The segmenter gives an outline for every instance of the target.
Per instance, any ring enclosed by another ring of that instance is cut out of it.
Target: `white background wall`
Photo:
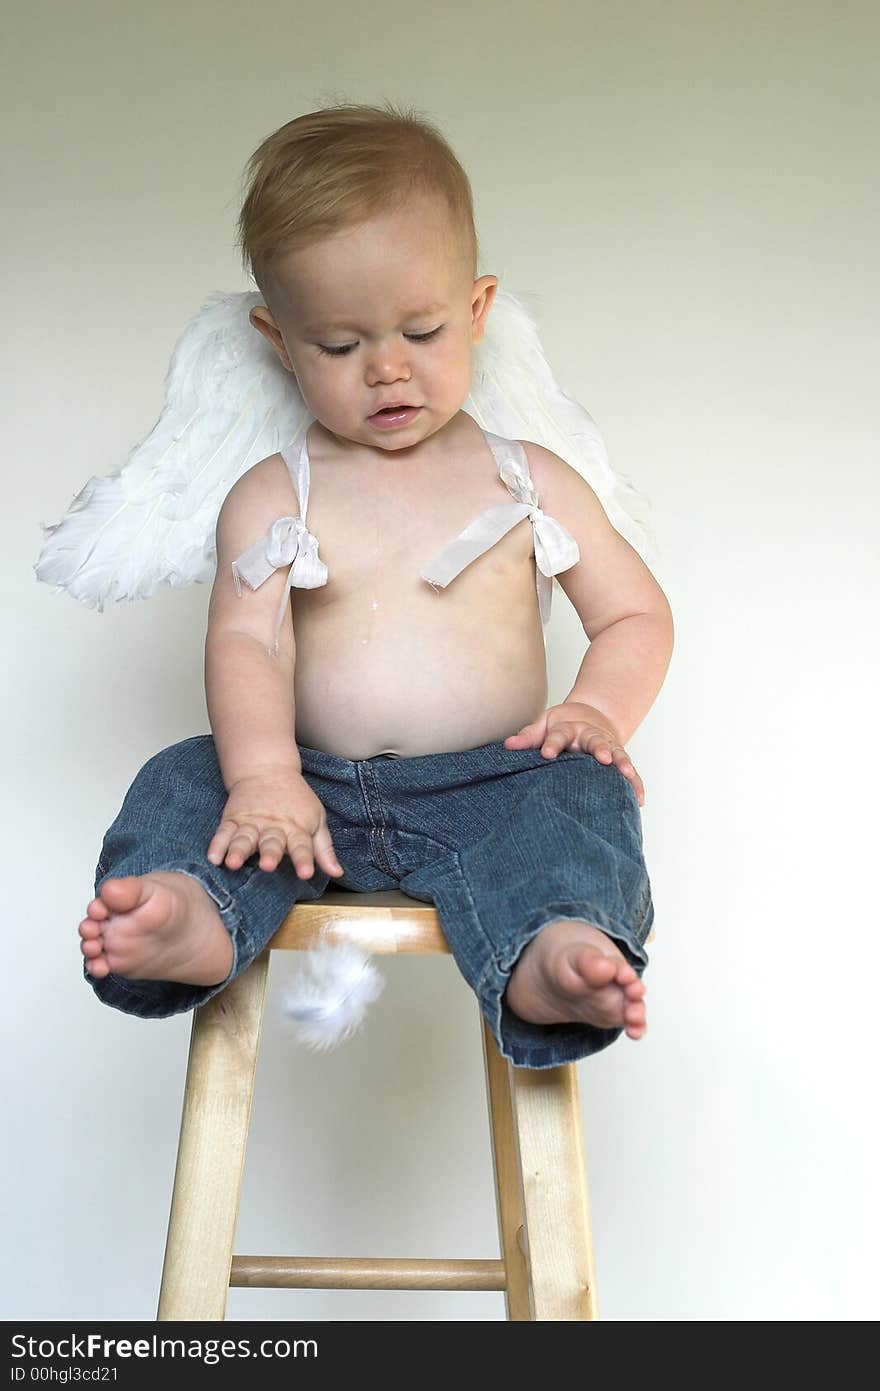
[[[100,1006],[82,979],[76,927],[91,896],[99,843],[139,766],[167,744],[208,730],[201,678],[207,585],[96,613],[34,580],[41,522],[56,522],[88,477],[112,472],[158,417],[172,344],[209,291],[249,288],[232,245],[242,169],[257,141],[286,120],[338,99],[413,103],[440,123],[472,178],[485,269],[532,303],[558,379],[598,420],[614,463],[650,500],[660,556],[653,567],[676,612],[677,646],[665,688],[630,747],[647,786],[642,820],[657,913],[648,974],[649,1033],[579,1064],[602,1317],[617,1320],[857,1319],[876,1316],[875,868],[876,708],[876,467],[877,11],[871,3],[561,3],[370,7],[153,3],[133,10],[102,0],[71,6],[36,2],[12,20],[3,100],[5,319],[5,713],[6,991],[3,1055],[12,1147],[6,1186],[7,1319],[153,1319],[174,1165],[190,1016],[144,1022]],[[476,1003],[451,960],[382,961],[388,985],[361,1040],[320,1059],[296,1049],[276,1017],[287,962],[274,963],[236,1250],[260,1253],[481,1256],[497,1254]],[[501,1294],[231,1292],[229,1319],[503,1319]],[[551,699],[562,698],[584,650],[577,617],[556,588]]]

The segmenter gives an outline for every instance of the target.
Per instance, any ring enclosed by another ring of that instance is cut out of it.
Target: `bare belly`
[[[440,591],[420,578],[419,571],[486,506],[510,499],[487,444],[474,421],[462,411],[445,455],[424,453],[422,461],[377,460],[375,456],[339,458],[313,423],[310,432],[312,468],[308,517],[329,572],[329,583],[313,590],[293,590],[295,731],[298,743],[349,759],[365,759],[384,752],[404,757],[464,750],[502,740],[538,715],[546,705],[548,673],[537,598],[532,524],[524,518]]]
[[[403,595],[369,590],[338,604],[314,602],[321,590],[298,592],[295,597],[295,710],[297,743],[354,760],[388,752],[403,757],[469,749],[506,738],[538,715],[547,705],[546,661],[534,580],[534,560],[517,565],[518,572],[486,555],[437,594],[421,580]]]

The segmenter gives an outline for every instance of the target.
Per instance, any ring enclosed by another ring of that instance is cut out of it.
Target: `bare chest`
[[[331,604],[343,597],[371,591],[436,597],[432,589],[419,573],[488,507],[513,502],[491,456],[465,468],[370,471],[334,462],[312,467],[307,520],[309,529],[318,539],[321,557],[328,568],[328,583],[322,590],[309,593]],[[472,589],[475,584],[496,584],[533,575],[534,544],[531,523],[525,517],[454,580],[449,588]]]

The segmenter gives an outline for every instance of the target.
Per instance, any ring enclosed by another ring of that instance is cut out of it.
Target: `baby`
[[[255,464],[231,487],[216,522],[217,570],[210,603],[204,662],[210,731],[164,751],[142,768],[105,840],[92,899],[79,929],[86,976],[105,1002],[148,1017],[194,1007],[221,989],[260,952],[298,898],[316,898],[331,881],[362,892],[391,886],[436,903],[454,957],[475,991],[504,1055],[521,1066],[549,1066],[594,1052],[624,1032],[635,1040],[645,1034],[644,943],[653,915],[638,818],[644,787],[624,747],[656,698],[669,663],[674,630],[666,596],[632,547],[614,530],[591,487],[557,455],[528,440],[506,444],[528,471],[542,510],[574,538],[580,558],[558,577],[582,622],[590,646],[564,702],[547,708],[547,671],[536,585],[534,526],[525,516],[443,588],[420,577],[420,570],[485,509],[507,501],[495,443],[462,408],[499,278],[477,274],[477,246],[468,178],[438,131],[424,119],[390,109],[347,105],[297,118],[266,139],[252,158],[253,181],[241,215],[242,243],[265,303],[250,315],[297,383],[313,419],[302,442]],[[256,588],[241,584],[232,567],[280,518],[303,519],[327,575],[285,602],[289,565],[277,561]]]

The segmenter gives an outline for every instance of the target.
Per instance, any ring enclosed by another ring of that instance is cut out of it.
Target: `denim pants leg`
[[[452,955],[476,995],[501,1053],[515,1065],[538,1069],[587,1057],[614,1042],[624,1030],[579,1023],[533,1024],[514,1014],[502,996],[522,948],[551,920],[582,920],[597,926],[610,936],[640,977],[649,963],[644,944],[655,916],[644,858],[639,807],[633,787],[615,766],[601,764],[583,751],[567,750],[548,760],[536,749],[509,750],[501,741],[461,752],[405,758],[382,755],[358,765],[366,782],[382,862],[406,894],[435,903]]]
[[[346,874],[332,885],[361,892],[395,888],[435,905],[454,959],[474,992],[500,1050],[515,1065],[542,1069],[585,1057],[608,1046],[624,1031],[578,1023],[535,1025],[512,1013],[502,996],[523,947],[551,920],[574,919],[592,922],[612,937],[640,976],[649,962],[644,944],[654,916],[635,793],[620,771],[570,749],[548,761],[536,750],[508,750],[499,742],[464,751],[403,758],[386,755],[354,761],[299,745],[303,775],[324,805],[334,846]],[[316,866],[312,879],[301,880],[286,856],[275,871],[260,871],[257,853],[236,871],[210,864],[204,856],[227,800],[212,737],[202,734],[162,751],[141,769],[103,843],[94,889],[107,877],[174,869],[197,878],[215,901],[233,942],[234,961],[227,980],[211,987],[131,980],[112,975],[89,983],[104,1002],[144,1017],[160,1017],[199,1005],[229,983],[261,951],[297,900],[318,898],[332,880]]]
[[[209,987],[162,981],[131,979],[113,973],[96,980],[84,969],[85,978],[103,1003],[140,1017],[159,1018],[200,1006],[232,981],[260,953],[297,901],[319,899],[331,878],[316,865],[311,879],[301,879],[287,855],[273,872],[260,870],[256,852],[237,869],[210,863],[206,852],[219,824],[227,797],[212,734],[194,736],[160,751],[142,767],[127,792],[119,812],[104,837],[95,875],[95,895],[104,879],[172,870],[194,877],[215,901],[233,946],[233,964],[226,980]],[[321,780],[320,794],[342,811],[330,820],[335,848],[344,865],[348,854],[359,861],[368,858],[369,848],[358,854],[358,833],[349,833],[349,812],[356,822],[360,799],[356,783],[337,782],[331,775]],[[397,887],[396,881],[368,865],[359,880],[349,886],[366,892]]]

